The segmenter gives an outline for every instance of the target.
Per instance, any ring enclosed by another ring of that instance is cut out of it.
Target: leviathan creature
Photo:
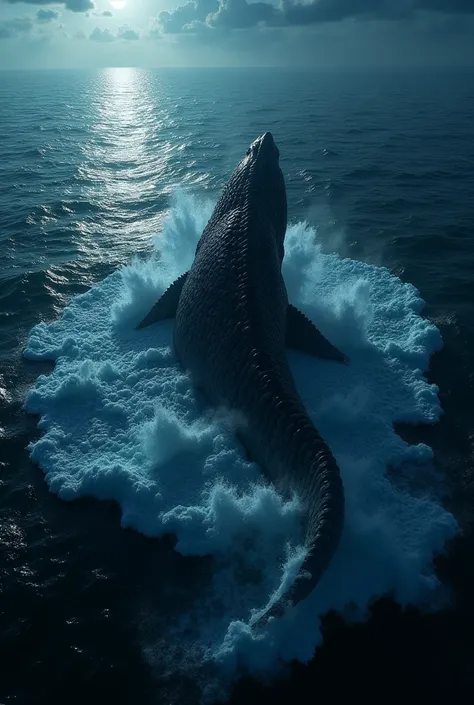
[[[198,243],[192,267],[167,289],[138,327],[144,327],[167,318],[175,318],[173,339],[177,357],[212,406],[230,409],[240,421],[236,432],[249,457],[258,463],[266,476],[284,497],[296,492],[303,508],[306,557],[292,586],[259,620],[283,613],[286,608],[305,599],[314,589],[338,547],[344,521],[344,492],[339,470],[332,452],[313,424],[296,389],[287,357],[287,348],[339,362],[348,362],[347,357],[331,344],[302,312],[289,303],[282,272],[287,215],[285,182],[279,164],[279,152],[271,134],[267,132],[252,143],[230,178]]]

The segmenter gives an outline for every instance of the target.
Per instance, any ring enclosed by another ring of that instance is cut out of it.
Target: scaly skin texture
[[[292,588],[265,616],[280,614],[288,603],[295,604],[309,595],[329,563],[338,545],[344,521],[344,495],[338,467],[329,448],[313,425],[297,392],[287,359],[285,337],[288,298],[281,270],[287,221],[286,192],[277,149],[269,132],[253,143],[228,182],[198,244],[195,259],[180,296],[174,331],[174,344],[179,359],[212,404],[238,413],[238,436],[251,458],[258,462],[265,474],[284,495],[296,491],[305,510],[305,542],[309,553]]]

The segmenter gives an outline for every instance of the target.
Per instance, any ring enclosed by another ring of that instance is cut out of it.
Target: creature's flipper
[[[173,282],[158,300],[143,320],[138,324],[137,329],[143,328],[156,322],[175,317],[177,308],[182,289],[187,277],[188,271]]]
[[[286,345],[290,348],[303,352],[310,355],[345,363],[349,362],[349,358],[335,347],[325,338],[311,321],[297,308],[290,304],[287,311],[286,334]]]

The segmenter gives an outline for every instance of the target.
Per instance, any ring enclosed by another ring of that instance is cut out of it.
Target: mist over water
[[[438,613],[459,601],[461,579],[441,582],[433,561],[472,519],[472,414],[467,405],[472,377],[472,185],[474,99],[470,81],[389,76],[305,75],[246,71],[244,83],[232,72],[157,72],[119,70],[105,72],[1,76],[0,115],[2,122],[0,292],[0,439],[2,455],[1,543],[5,566],[2,596],[8,623],[0,692],[29,704],[59,701],[71,678],[78,684],[72,702],[83,700],[91,691],[126,702],[210,701],[231,696],[233,683],[245,672],[268,684],[293,668],[289,662],[308,663],[322,641],[320,618],[333,608],[350,622],[367,620],[373,600],[388,593],[399,603]],[[341,547],[314,594],[286,616],[257,631],[248,624],[282,590],[303,559],[298,501],[283,501],[246,459],[221,411],[206,408],[173,354],[171,321],[137,332],[134,327],[169,283],[191,266],[195,245],[220,189],[252,139],[269,128],[276,138],[287,185],[290,221],[283,272],[290,297],[351,360],[349,367],[289,352],[297,386],[315,424],[336,454],[346,490],[347,518]],[[432,630],[431,678],[452,680],[442,639]],[[414,679],[408,637],[399,655]],[[420,665],[420,684],[428,679]],[[169,533],[177,539],[167,550]]]

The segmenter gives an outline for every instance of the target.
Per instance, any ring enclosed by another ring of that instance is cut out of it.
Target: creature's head
[[[256,196],[264,215],[273,225],[278,242],[282,247],[287,225],[287,207],[285,183],[279,163],[279,151],[270,132],[266,132],[249,146],[246,155],[238,167],[248,173],[251,197]]]
[[[287,224],[287,206],[285,185],[283,175],[279,165],[279,151],[270,132],[266,132],[251,144],[245,155],[236,168],[225,188],[220,201],[217,205],[215,214],[218,219],[227,211],[236,208],[246,207],[263,222],[269,223],[273,227],[280,252],[283,253],[283,245]]]

